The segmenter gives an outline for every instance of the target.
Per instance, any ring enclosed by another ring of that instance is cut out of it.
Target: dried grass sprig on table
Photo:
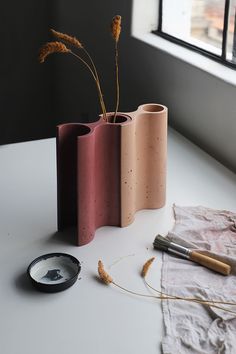
[[[141,273],[141,276],[144,277],[145,277],[149,269],[155,258],[156,257],[154,257],[150,258],[148,261],[147,260],[143,266]]]
[[[70,53],[70,49],[67,48],[66,45],[61,42],[55,41],[53,42],[49,42],[42,46],[39,51],[39,61],[40,63],[44,63],[45,59],[51,54],[56,53]]]
[[[141,275],[144,279],[145,284],[160,295],[149,295],[136,292],[123,287],[116,283],[110,275],[105,271],[104,266],[101,260],[98,261],[98,272],[100,279],[103,283],[107,285],[111,284],[121,289],[126,292],[134,295],[143,297],[150,298],[165,300],[170,300],[187,301],[194,302],[200,304],[209,306],[228,312],[232,313],[236,315],[236,312],[224,307],[217,305],[232,305],[236,306],[236,303],[232,302],[228,302],[211,300],[207,300],[195,298],[190,298],[184,297],[174,296],[161,292],[150,285],[148,283],[145,278],[149,269],[155,258],[154,257],[145,262],[142,268]]]
[[[105,271],[104,266],[101,260],[99,260],[98,263],[98,272],[99,276],[103,283],[104,282],[106,284],[112,283],[113,281],[112,277]]]
[[[116,104],[115,111],[113,119],[114,124],[115,123],[119,105],[120,94],[119,83],[119,75],[118,56],[118,43],[121,31],[121,16],[119,15],[115,15],[117,16],[113,17],[111,25],[111,32],[112,36],[115,41],[115,60],[116,80]]]
[[[228,309],[224,307],[216,305],[216,304],[223,305],[229,305],[236,306],[236,302],[232,302],[213,300],[205,300],[200,298],[194,297],[186,297],[176,296],[164,293],[158,290],[152,286],[147,282],[146,277],[148,271],[155,258],[156,257],[154,257],[145,262],[142,269],[141,274],[141,275],[144,279],[144,281],[145,285],[162,296],[164,296],[169,299],[174,300],[179,300],[188,301],[210,306],[216,308],[220,309],[224,311],[236,314],[236,312]]]
[[[129,293],[140,296],[155,298],[157,298],[156,296],[143,294],[138,293],[125,288],[114,282],[113,278],[105,271],[103,263],[100,259],[98,262],[98,274],[100,279],[103,283],[107,285],[112,284]]]

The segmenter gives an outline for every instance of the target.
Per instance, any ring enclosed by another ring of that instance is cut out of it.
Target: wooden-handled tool
[[[156,235],[153,245],[155,246],[153,247],[161,250],[170,252],[191,260],[208,268],[224,275],[229,275],[231,270],[231,266],[227,264],[210,257],[202,254],[196,251],[193,251],[187,248],[170,241],[166,238],[160,235]]]

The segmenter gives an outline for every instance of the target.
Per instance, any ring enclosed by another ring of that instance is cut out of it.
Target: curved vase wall
[[[85,245],[92,240],[97,228],[107,225],[124,227],[132,223],[136,211],[141,209],[160,208],[165,205],[166,183],[167,126],[167,107],[157,104],[140,105],[136,112],[126,113],[119,113],[119,123],[105,123],[101,116],[97,122],[86,124],[75,123],[63,124],[57,127],[57,168],[58,190],[58,230],[77,224],[77,245]]]

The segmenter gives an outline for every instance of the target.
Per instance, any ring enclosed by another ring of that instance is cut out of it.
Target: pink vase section
[[[77,245],[84,245],[90,242],[94,237],[96,229],[106,225],[123,227],[129,225],[134,219],[135,211],[142,209],[159,208],[165,205],[166,183],[167,126],[167,107],[157,104],[140,105],[136,112],[124,113],[119,113],[118,123],[105,123],[101,117],[97,122],[86,124],[75,123],[63,124],[57,127],[57,168],[58,190],[58,230],[71,226],[77,225]]]

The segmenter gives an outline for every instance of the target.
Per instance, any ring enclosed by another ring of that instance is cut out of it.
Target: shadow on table
[[[92,278],[97,284],[104,285],[104,283],[99,277],[99,275],[93,274],[91,276]]]
[[[14,280],[14,284],[17,290],[21,292],[23,292],[34,295],[40,294],[33,286],[25,270],[18,274]]]
[[[52,234],[48,235],[47,239],[46,237],[45,239],[45,243],[55,245],[70,245],[77,246],[77,233],[76,228],[69,228],[62,231],[58,231]]]
[[[61,231],[58,231],[54,233],[47,235],[43,241],[43,248],[45,248],[44,252],[42,250],[42,239],[40,245],[41,253],[49,253],[54,252],[52,248],[56,247],[56,251],[58,246],[77,246],[76,241],[77,234],[76,233],[76,228],[72,228]],[[41,295],[45,294],[35,289],[25,269],[16,275],[16,276],[13,280],[14,285],[18,291],[23,292],[34,295]]]

